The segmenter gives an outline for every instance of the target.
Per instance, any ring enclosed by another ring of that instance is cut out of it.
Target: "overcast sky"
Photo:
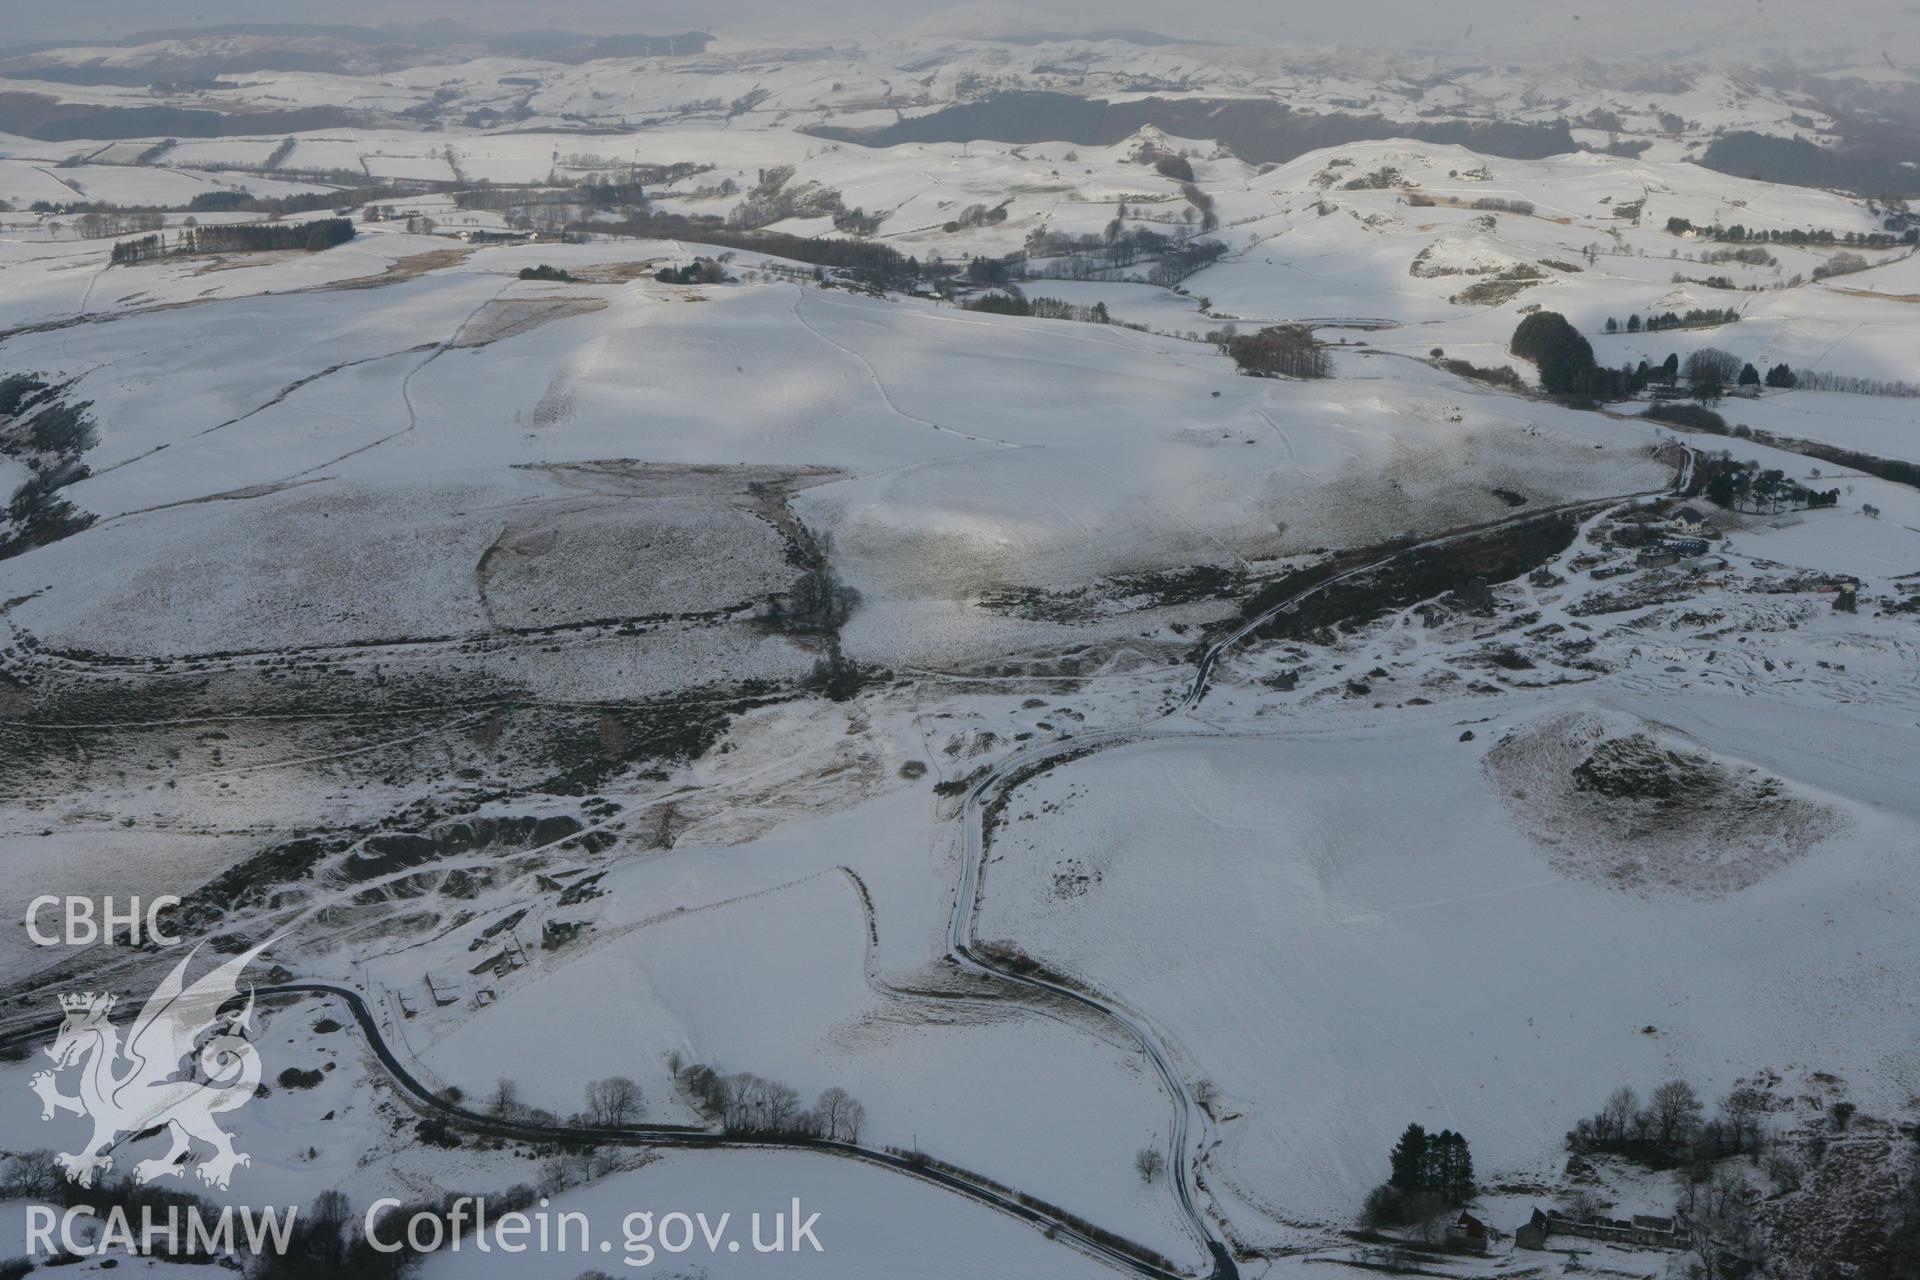
[[[1568,54],[1635,47],[1669,48],[1736,38],[1743,46],[1790,48],[1825,35],[1843,34],[1864,48],[1912,49],[1911,30],[1920,23],[1920,0],[1609,0],[1605,5],[1568,0],[1208,0],[1171,6],[1163,0],[1051,0],[957,5],[929,0],[547,0],[531,5],[521,0],[330,0],[325,4],[273,0],[0,0],[0,44],[56,38],[76,42],[113,42],[132,30],[245,21],[334,22],[379,25],[458,17],[491,30],[564,27],[585,31],[661,31],[702,27],[733,35],[878,34],[918,25],[957,35],[1003,34],[1015,29],[1084,31],[1107,27],[1140,27],[1213,39],[1442,47],[1466,51],[1556,47]]]

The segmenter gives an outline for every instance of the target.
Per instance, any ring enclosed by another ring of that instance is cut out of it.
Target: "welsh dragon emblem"
[[[236,1109],[254,1095],[261,1071],[257,1050],[242,1034],[251,1030],[252,990],[238,1012],[220,1013],[239,993],[239,976],[270,942],[232,959],[188,986],[184,979],[197,947],[167,975],[126,1030],[125,1041],[110,1015],[118,998],[105,993],[61,996],[65,1019],[53,1044],[45,1050],[56,1068],[35,1073],[30,1084],[43,1103],[42,1120],[68,1111],[93,1121],[92,1138],[77,1152],[56,1155],[70,1181],[86,1188],[114,1163],[110,1153],[121,1135],[166,1130],[172,1146],[163,1156],[139,1161],[133,1169],[136,1183],[183,1175],[183,1161],[196,1141],[214,1149],[195,1171],[207,1186],[226,1189],[235,1167],[251,1164],[214,1120],[218,1114]],[[78,1096],[60,1093],[56,1077],[71,1067],[80,1071]]]

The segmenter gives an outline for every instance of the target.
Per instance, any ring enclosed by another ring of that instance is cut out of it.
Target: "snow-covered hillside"
[[[271,35],[28,52],[0,64],[14,128],[0,144],[0,905],[22,922],[41,895],[181,897],[168,921],[207,958],[271,940],[248,1021],[265,1082],[229,1124],[253,1164],[191,1191],[227,1205],[490,1195],[615,1223],[632,1211],[820,1210],[827,1252],[800,1260],[724,1248],[660,1260],[689,1274],[1282,1276],[1404,1265],[1463,1208],[1496,1229],[1488,1256],[1415,1260],[1456,1278],[1589,1269],[1576,1254],[1516,1253],[1512,1232],[1540,1208],[1681,1217],[1685,1249],[1642,1223],[1623,1275],[1770,1250],[1783,1280],[1816,1275],[1808,1258],[1893,1259],[1915,1109],[1920,710],[1920,238],[1902,201],[1722,174],[1699,162],[1720,136],[1747,129],[1853,156],[1811,82],[1898,84],[1834,54],[1795,77],[1707,55],[1754,33],[1686,25],[1689,61],[1651,69],[1517,52],[1509,64],[984,30],[972,12],[883,41],[810,44],[728,34],[644,58]],[[35,1150],[82,1144],[83,1121],[31,1098],[62,994],[114,991],[131,1013],[178,956],[169,946],[51,948],[20,928],[0,936],[5,1237],[67,1183]],[[1437,1201],[1347,1235],[1410,1121],[1471,1140],[1475,1177]],[[1566,1138],[1615,1091],[1683,1079],[1705,1102],[1687,1140]],[[463,1251],[423,1261],[421,1276],[578,1276],[620,1255]],[[1315,140],[1269,161],[1223,123],[1272,109]],[[133,110],[226,112],[229,125],[126,138]],[[1092,97],[1183,123],[1074,123]],[[1516,353],[1515,330],[1556,316],[1561,347]],[[225,67],[258,68],[141,87],[142,68]],[[1015,92],[1056,95],[1027,122],[996,117]],[[205,1273],[122,1252],[77,1265]],[[144,1117],[113,1151],[159,1146]]]

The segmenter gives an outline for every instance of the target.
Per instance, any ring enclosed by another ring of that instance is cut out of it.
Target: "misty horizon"
[[[790,6],[753,0],[632,5],[586,0],[542,6],[536,23],[524,7],[491,0],[440,0],[410,7],[403,18],[390,6],[355,0],[331,6],[323,23],[309,9],[236,0],[203,0],[186,10],[160,10],[144,0],[84,0],[16,15],[5,48],[58,44],[111,46],[150,31],[185,37],[285,26],[290,33],[323,35],[346,27],[390,31],[401,41],[432,41],[434,23],[446,23],[453,40],[537,31],[661,35],[700,29],[733,40],[851,41],[868,44],[907,37],[969,39],[1060,37],[1072,39],[1112,33],[1147,33],[1174,43],[1327,46],[1459,55],[1599,55],[1657,47],[1685,55],[1786,59],[1827,50],[1876,51],[1887,64],[1915,55],[1914,22],[1920,11],[1914,0],[1852,0],[1812,7],[1759,0],[1712,0],[1679,8],[1652,0],[1627,0],[1599,11],[1571,2],[1519,6],[1506,0],[1478,0],[1442,5],[1436,0],[1382,0],[1360,8],[1296,5],[1282,7],[1229,0],[1195,14],[1131,0],[1108,4],[878,3],[873,0],[824,0],[797,17]]]

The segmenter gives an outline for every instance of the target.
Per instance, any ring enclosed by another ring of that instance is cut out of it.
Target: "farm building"
[[[1546,1249],[1548,1238],[1555,1235],[1570,1236],[1612,1243],[1668,1249],[1688,1248],[1688,1233],[1671,1218],[1637,1213],[1629,1219],[1614,1219],[1597,1216],[1575,1218],[1558,1210],[1543,1212],[1536,1207],[1528,1221],[1515,1231],[1515,1247],[1538,1250]]]
[[[1490,1234],[1485,1223],[1463,1210],[1456,1221],[1446,1228],[1446,1244],[1449,1249],[1477,1253],[1486,1253],[1490,1245]]]
[[[1696,534],[1704,531],[1709,528],[1709,523],[1705,515],[1692,506],[1683,506],[1674,511],[1669,520],[1669,526],[1677,531]]]

